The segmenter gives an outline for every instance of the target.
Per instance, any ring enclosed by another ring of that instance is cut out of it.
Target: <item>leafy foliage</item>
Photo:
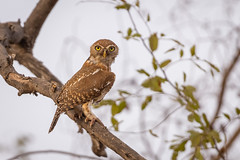
[[[172,98],[176,103],[185,108],[188,113],[187,120],[193,127],[186,131],[186,135],[178,136],[178,139],[172,141],[170,148],[173,152],[172,157],[173,160],[177,159],[179,154],[186,150],[186,144],[190,144],[191,149],[195,152],[191,152],[191,159],[197,159],[202,160],[204,158],[202,153],[203,149],[216,148],[216,145],[222,141],[219,133],[211,126],[206,113],[201,113],[199,110],[201,109],[198,98],[196,95],[198,89],[193,85],[187,84],[187,83],[191,76],[186,71],[182,71],[183,75],[181,80],[182,84],[179,82],[172,82],[168,75],[167,70],[171,64],[172,67],[178,66],[174,62],[191,61],[193,66],[205,73],[210,72],[213,77],[216,72],[220,72],[220,69],[215,65],[207,60],[199,58],[197,50],[197,45],[195,44],[189,47],[185,47],[183,43],[173,38],[167,37],[164,33],[160,33],[151,30],[148,24],[151,19],[151,15],[147,13],[144,18],[143,15],[139,14],[149,31],[148,35],[141,33],[138,29],[133,17],[132,19],[131,11],[134,10],[139,13],[140,5],[140,1],[136,0],[133,4],[128,3],[125,1],[121,1],[121,4],[117,5],[115,9],[124,10],[129,14],[132,26],[127,29],[127,31],[119,31],[122,35],[124,39],[128,40],[132,39],[137,40],[144,46],[151,57],[152,61],[152,70],[142,68],[137,70],[138,73],[147,77],[141,84],[142,90],[147,90],[153,94],[151,94],[140,96],[143,100],[141,103],[141,110],[144,112],[150,103],[154,102],[153,95],[163,94]],[[119,123],[115,116],[123,111],[127,106],[126,98],[130,97],[135,94],[127,91],[119,91],[120,98],[114,101],[109,100],[101,102],[99,105],[110,105],[112,113],[111,122],[116,131],[119,129]],[[158,50],[161,46],[159,44],[161,40],[167,40],[172,42],[174,46],[168,48],[165,52],[159,54]],[[176,53],[175,58],[162,58],[163,53]],[[153,129],[148,129],[149,133],[155,137],[159,136],[153,132]],[[230,121],[232,120],[231,116],[226,113],[222,114]],[[240,109],[236,107],[236,114],[240,115]],[[204,64],[207,64],[207,68]],[[135,96],[139,98],[139,95]]]
[[[145,80],[142,84],[143,87],[148,88],[149,88],[153,91],[160,92],[162,92],[161,84],[165,82],[166,80],[158,76],[154,76],[156,77],[152,77]]]

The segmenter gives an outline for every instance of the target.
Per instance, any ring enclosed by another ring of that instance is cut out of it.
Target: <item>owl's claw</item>
[[[93,114],[86,116],[85,121],[86,122],[90,121],[90,127],[92,127],[95,123],[96,121],[103,125],[103,123]]]
[[[90,127],[92,127],[96,121],[103,125],[103,124],[91,111],[90,107],[90,103],[86,103],[82,105],[82,110],[84,115],[86,116],[85,121],[86,122],[90,121]]]

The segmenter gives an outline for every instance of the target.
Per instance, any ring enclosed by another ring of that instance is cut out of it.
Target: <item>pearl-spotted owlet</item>
[[[110,40],[104,39],[100,39],[93,44],[90,48],[90,56],[85,62],[80,70],[69,80],[67,82],[63,87],[57,99],[57,106],[58,106],[56,111],[51,125],[49,131],[50,132],[53,130],[60,116],[60,114],[65,112],[81,104],[83,113],[85,115],[86,119],[91,121],[90,126],[94,123],[97,118],[91,111],[89,108],[91,104],[96,103],[101,101],[111,88],[115,80],[115,74],[111,70],[111,65],[114,61],[118,53],[118,47],[115,43]]]

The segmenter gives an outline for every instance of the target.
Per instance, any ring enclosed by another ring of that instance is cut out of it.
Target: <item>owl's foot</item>
[[[85,117],[85,122],[91,121],[90,122],[90,127],[92,127],[96,121],[103,125],[103,124],[91,111],[90,107],[90,103],[86,103],[82,105],[82,109],[83,113],[84,114],[86,118]]]
[[[90,127],[92,127],[95,122],[98,121],[99,123],[99,119],[94,115],[88,115],[87,117],[86,115],[85,122],[91,121],[90,122]]]

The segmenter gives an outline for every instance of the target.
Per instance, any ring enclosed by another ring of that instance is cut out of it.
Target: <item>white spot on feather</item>
[[[99,92],[100,90],[96,88],[93,88],[94,91]]]
[[[99,72],[101,70],[99,69],[95,70],[92,74],[93,75]]]

